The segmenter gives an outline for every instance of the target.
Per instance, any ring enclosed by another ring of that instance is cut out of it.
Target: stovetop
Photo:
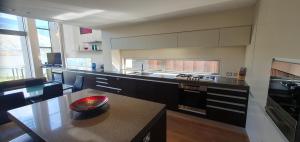
[[[181,80],[196,81],[213,81],[215,78],[215,76],[210,75],[194,74],[178,74],[176,77],[176,79]]]

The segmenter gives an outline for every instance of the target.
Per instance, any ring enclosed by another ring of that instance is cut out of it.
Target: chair
[[[83,88],[84,81],[84,77],[79,75],[76,75],[76,79],[72,89],[72,92],[76,92],[82,90]]]
[[[14,123],[12,121],[11,123],[9,117],[8,119],[7,111],[13,109],[20,107],[27,105],[26,104],[24,96],[22,92],[18,92],[18,93],[7,95],[0,96],[0,125],[0,141],[7,141],[17,137],[25,133],[23,130]]]
[[[43,95],[41,97],[43,101],[46,100],[53,98],[58,97],[63,95],[63,89],[62,84],[54,84],[56,85],[47,86],[43,88]]]
[[[46,83],[46,78],[42,77],[44,78],[38,78],[30,80],[25,81],[25,86],[28,87],[40,85],[44,84],[45,81]]]
[[[6,112],[9,110],[24,106],[26,105],[26,102],[24,97],[23,92],[19,92],[17,93],[6,95],[1,95],[0,98],[0,124],[4,124],[5,123],[10,122],[10,121]]]

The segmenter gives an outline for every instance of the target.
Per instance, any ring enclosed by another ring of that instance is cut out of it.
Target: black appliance
[[[276,125],[286,137],[290,142],[300,142],[300,130],[298,124],[299,120],[300,108],[300,65],[299,63],[295,62],[295,60],[290,61],[284,60],[278,60],[274,59],[272,64],[271,73],[269,84],[267,103],[265,108],[268,115],[269,115]]]
[[[180,88],[179,101],[178,109],[184,111],[192,113],[200,114],[201,115],[206,115],[207,94],[207,86],[201,84],[202,81],[210,81],[214,80],[214,76],[202,75],[183,74],[179,74],[176,78],[181,81],[180,82],[179,87]]]
[[[48,66],[49,65],[62,65],[61,53],[47,53]]]

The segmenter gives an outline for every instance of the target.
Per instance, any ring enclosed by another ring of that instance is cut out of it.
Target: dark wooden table
[[[86,89],[72,94],[59,97],[8,111],[10,119],[22,128],[37,141],[58,142],[58,141],[83,142],[116,142],[141,141],[166,142],[166,114],[165,105],[119,95],[90,89]],[[88,96],[94,96],[97,95],[101,95],[108,96],[109,100],[108,105],[100,112],[87,115],[80,114],[69,109],[69,104],[80,98]]]

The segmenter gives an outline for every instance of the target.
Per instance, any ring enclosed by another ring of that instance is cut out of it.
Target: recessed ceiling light
[[[99,13],[104,12],[104,10],[90,10],[83,12],[79,13],[71,12],[61,14],[53,17],[53,19],[62,20],[69,20],[76,19],[91,15]]]

